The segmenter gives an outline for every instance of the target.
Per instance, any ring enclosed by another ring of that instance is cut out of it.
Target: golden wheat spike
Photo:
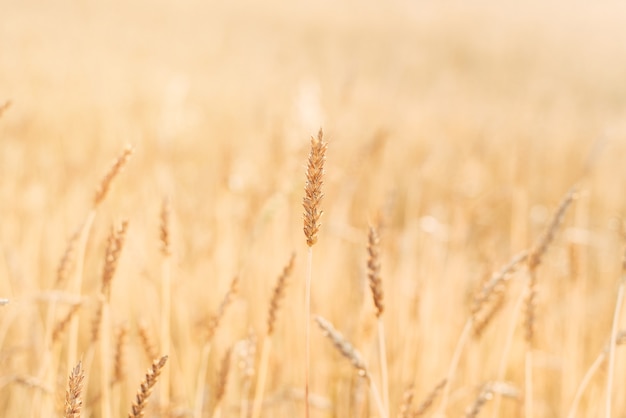
[[[280,302],[287,284],[287,281],[293,269],[295,261],[295,253],[292,254],[288,263],[284,268],[275,285],[270,304],[267,323],[268,326],[267,331],[267,335],[273,335],[274,327],[276,321],[276,317],[279,307]]]
[[[148,370],[143,381],[142,382],[136,394],[136,398],[131,407],[131,410],[128,416],[130,418],[139,418],[144,416],[144,410],[146,407],[147,402],[154,386],[157,382],[160,374],[167,361],[168,357],[167,354],[159,359],[155,359],[152,365]]]
[[[121,172],[128,162],[134,151],[134,148],[130,145],[126,145],[126,146],[120,155],[116,159],[105,175],[104,175],[96,189],[93,202],[94,208],[100,205],[107,195],[113,181]]]
[[[68,389],[66,390],[65,409],[65,418],[79,418],[80,416],[82,405],[81,393],[83,388],[84,372],[82,369],[82,362],[79,362],[71,372],[68,383]]]
[[[317,241],[317,236],[320,226],[319,220],[323,212],[320,207],[323,196],[321,189],[323,182],[325,155],[327,148],[327,143],[323,141],[323,132],[321,128],[316,138],[311,136],[311,146],[306,173],[305,194],[303,199],[304,215],[304,232],[307,244],[311,248]]]

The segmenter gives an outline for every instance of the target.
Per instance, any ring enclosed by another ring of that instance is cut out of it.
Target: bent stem
[[[579,386],[577,390],[569,412],[566,418],[572,418],[576,417],[577,409],[583,394],[592,378],[605,360],[606,358],[607,352],[603,350],[597,357],[586,373]]]
[[[472,320],[471,318],[467,320],[455,349],[447,375],[441,402],[436,415],[444,415],[448,402],[451,384],[459,363],[461,354],[469,338],[472,327]]]

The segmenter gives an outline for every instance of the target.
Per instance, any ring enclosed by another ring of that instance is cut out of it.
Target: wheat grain
[[[84,372],[82,369],[82,362],[79,362],[72,371],[69,377],[68,388],[66,391],[65,404],[65,418],[80,418],[82,404],[81,393],[83,388]]]
[[[160,374],[168,359],[167,354],[159,359],[155,359],[151,366],[148,370],[137,392],[136,398],[131,407],[131,410],[128,416],[130,418],[139,418],[144,416],[146,406],[149,397],[155,384],[157,383]]]

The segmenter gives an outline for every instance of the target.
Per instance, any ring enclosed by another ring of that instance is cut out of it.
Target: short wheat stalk
[[[193,418],[201,418],[204,402],[204,397],[209,356],[211,351],[211,346],[214,335],[218,328],[220,323],[224,316],[228,307],[232,302],[238,290],[239,284],[239,278],[237,275],[231,282],[229,289],[222,300],[217,312],[209,319],[206,339],[201,350],[200,359],[196,384],[196,391]]]
[[[272,337],[275,325],[277,312],[279,308],[279,304],[285,290],[288,278],[293,270],[295,258],[295,254],[292,254],[289,262],[278,279],[273,292],[268,313],[267,330],[263,341],[259,369],[258,377],[253,404],[252,413],[252,418],[259,418],[261,414],[261,409],[265,388],[271,348],[272,342]]]
[[[389,413],[389,388],[385,336],[385,330],[383,318],[384,306],[384,295],[381,276],[380,247],[380,238],[378,228],[370,225],[368,232],[368,238],[367,251],[368,255],[367,264],[367,271],[369,283],[372,292],[373,300],[376,309],[376,313],[378,328],[379,360],[381,372],[381,382],[383,398],[383,402],[388,413]]]
[[[323,132],[320,128],[317,138],[311,136],[311,146],[306,173],[305,194],[303,199],[304,215],[304,232],[308,248],[307,271],[305,285],[305,417],[309,418],[310,414],[309,392],[310,388],[310,332],[311,310],[311,290],[313,255],[313,245],[317,242],[320,225],[319,221],[322,215],[321,202],[323,195],[321,189],[323,182],[325,155],[327,147],[327,143],[323,141]]]
[[[330,322],[320,316],[316,316],[315,319],[319,326],[343,357],[349,360],[360,376],[366,379],[370,387],[371,393],[381,418],[390,418],[384,405],[378,389],[376,385],[368,371],[367,367],[359,352],[353,347],[351,343],[346,340],[343,335],[336,330]]]

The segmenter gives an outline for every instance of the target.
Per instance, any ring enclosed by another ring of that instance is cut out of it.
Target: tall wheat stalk
[[[127,164],[134,151],[133,146],[127,145],[122,152],[116,159],[101,180],[95,192],[92,207],[83,223],[82,229],[80,233],[80,237],[76,246],[76,266],[74,272],[74,276],[70,286],[70,291],[77,296],[81,295],[84,262],[87,243],[97,210],[108,194],[114,179],[119,175]],[[78,317],[74,317],[71,322],[70,326],[67,363],[69,367],[77,362],[78,340]]]
[[[169,199],[165,198],[162,203],[160,218],[160,233],[162,264],[161,291],[161,338],[160,343],[161,353],[166,353],[171,356],[170,342],[171,340],[170,330],[171,324],[171,298],[172,276],[171,261],[172,257],[171,246],[171,235],[170,228],[171,208]],[[167,414],[169,410],[170,396],[170,367],[162,372],[162,382],[160,386],[160,408],[162,413]]]
[[[525,331],[526,350],[525,357],[525,394],[524,398],[525,406],[525,418],[531,418],[534,416],[533,387],[533,354],[535,335],[535,322],[536,300],[537,296],[536,283],[537,279],[536,274],[537,269],[540,265],[562,222],[566,212],[576,197],[576,193],[575,189],[570,189],[560,203],[551,220],[548,226],[530,251],[527,259],[528,265],[527,296],[526,302]]]
[[[609,358],[606,393],[605,414],[605,418],[610,418],[612,410],[612,396],[614,376],[615,356],[615,352],[618,335],[619,319],[621,313],[626,287],[626,254],[624,254],[622,261],[622,274],[617,294],[617,298],[613,316],[611,335],[609,345]]]
[[[317,235],[321,226],[319,221],[322,214],[321,203],[323,196],[321,189],[323,182],[325,155],[327,148],[327,143],[323,141],[323,132],[320,128],[317,138],[311,136],[311,145],[306,173],[305,194],[303,199],[304,215],[304,232],[308,248],[307,269],[305,284],[305,417],[309,418],[310,414],[309,392],[310,390],[310,332],[311,310],[311,291],[313,256],[313,246],[317,241]]]
[[[107,243],[105,255],[105,261],[102,275],[101,294],[102,302],[100,347],[101,399],[101,418],[109,418],[112,416],[111,407],[111,394],[110,387],[112,380],[110,366],[113,357],[111,354],[111,323],[110,300],[112,280],[116,272],[127,231],[128,224],[125,220],[119,228],[111,228]]]

